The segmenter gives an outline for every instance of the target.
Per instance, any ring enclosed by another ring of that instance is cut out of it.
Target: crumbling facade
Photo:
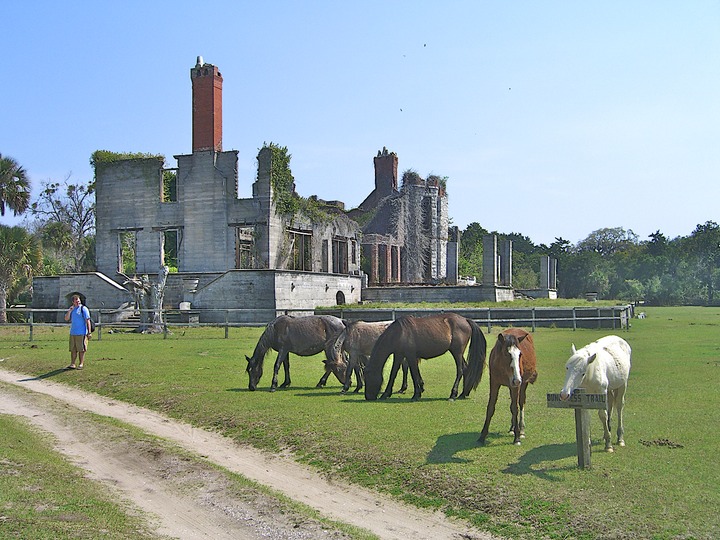
[[[277,313],[360,301],[363,285],[456,283],[457,277],[457,233],[449,240],[448,199],[443,179],[436,177],[423,178],[409,170],[398,187],[398,156],[384,148],[375,158],[375,189],[358,208],[346,213],[343,202],[304,198],[305,204],[288,208],[285,201],[299,201],[289,166],[283,169],[277,156],[286,150],[273,145],[265,146],[257,155],[258,167],[251,198],[238,199],[238,151],[222,149],[222,100],[223,78],[218,68],[199,59],[190,72],[192,87],[192,154],[174,156],[178,164],[171,168],[162,156],[131,156],[104,152],[94,157],[96,204],[96,272],[81,275],[35,278],[34,308],[64,307],[70,294],[81,293],[88,307],[127,310],[135,304],[131,285],[134,276],[155,276],[163,266],[170,268],[164,299],[166,308],[190,307],[202,310],[206,320],[247,320],[252,317],[271,320]],[[453,268],[448,270],[448,251]]]
[[[456,266],[449,274],[448,269],[449,230],[448,199],[443,179],[432,176],[424,180],[414,171],[406,171],[402,179],[402,185],[398,189],[398,156],[384,148],[374,157],[375,179],[375,189],[357,208],[349,212],[350,217],[366,223],[363,227],[363,253],[366,263],[363,269],[369,275],[369,285],[410,284],[433,284],[457,280]],[[454,248],[451,252],[456,253],[457,240],[455,236]]]
[[[335,207],[324,208],[327,219],[314,222],[300,211],[286,216],[277,209],[271,155],[279,148],[271,146],[263,147],[258,156],[258,171],[250,199],[238,199],[238,151],[222,151],[222,77],[216,66],[204,63],[200,57],[191,72],[193,87],[193,154],[175,156],[178,168],[166,169],[162,158],[126,159],[96,163],[96,258],[98,271],[107,275],[156,272],[164,264],[179,272],[214,272],[238,269],[271,269],[348,274],[358,274],[360,267],[360,227]],[[294,184],[285,188],[294,193]]]

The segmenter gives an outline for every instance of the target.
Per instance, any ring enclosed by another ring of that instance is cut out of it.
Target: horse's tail
[[[480,382],[482,377],[486,361],[486,353],[487,345],[485,337],[479,326],[472,319],[467,319],[472,331],[471,340],[468,356],[468,364],[463,377],[463,389],[462,396],[467,397],[471,391],[476,389]]]

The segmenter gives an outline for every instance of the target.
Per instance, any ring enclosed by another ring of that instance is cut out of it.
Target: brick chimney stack
[[[390,195],[398,190],[398,156],[393,152],[388,152],[387,148],[383,147],[382,151],[378,151],[378,155],[374,158],[375,180],[375,191],[379,197],[383,198]]]
[[[192,91],[192,123],[193,127],[192,140],[192,152],[212,150],[222,152],[222,77],[216,66],[204,62],[201,56],[198,56],[196,66],[191,69]]]

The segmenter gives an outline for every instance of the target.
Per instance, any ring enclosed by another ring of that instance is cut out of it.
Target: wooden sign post
[[[586,394],[583,389],[576,389],[567,400],[562,400],[559,394],[547,394],[547,406],[551,408],[571,408],[575,410],[576,439],[578,460],[578,467],[582,469],[589,468],[591,464],[590,416],[589,410],[594,409],[605,409],[607,406],[605,394]]]

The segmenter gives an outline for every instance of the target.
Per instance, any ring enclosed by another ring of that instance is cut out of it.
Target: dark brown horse
[[[520,439],[525,436],[524,409],[526,398],[526,391],[528,384],[535,382],[537,378],[535,349],[532,336],[524,330],[516,328],[510,328],[499,334],[496,342],[490,353],[489,363],[490,375],[490,389],[485,422],[478,440],[478,444],[484,444],[487,436],[490,422],[494,413],[500,386],[507,386],[510,390],[512,421],[510,430],[514,433],[514,445],[521,445]]]
[[[264,357],[271,348],[279,352],[275,363],[270,392],[277,389],[279,368],[282,363],[285,371],[285,379],[280,388],[290,386],[289,352],[300,356],[312,356],[322,351],[326,352],[325,372],[316,387],[321,387],[325,385],[330,373],[334,373],[342,384],[345,380],[345,361],[337,362],[330,351],[336,337],[345,328],[342,319],[331,316],[314,316],[296,317],[281,315],[268,324],[260,338],[251,357],[246,356],[250,390],[255,390],[263,372]]]
[[[414,385],[412,400],[419,400],[424,389],[424,384],[419,371],[419,360],[433,358],[450,351],[456,363],[456,376],[450,395],[451,400],[457,398],[459,382],[463,379],[463,389],[461,397],[467,397],[472,389],[476,388],[481,378],[485,363],[486,345],[485,337],[479,327],[474,321],[453,313],[442,313],[423,317],[406,316],[398,319],[389,326],[376,342],[365,370],[365,400],[376,400],[382,384],[383,369],[390,354],[394,354],[394,358],[388,384],[380,399],[387,399],[391,394],[395,378],[403,360],[407,361]],[[470,342],[467,365],[463,355]]]

